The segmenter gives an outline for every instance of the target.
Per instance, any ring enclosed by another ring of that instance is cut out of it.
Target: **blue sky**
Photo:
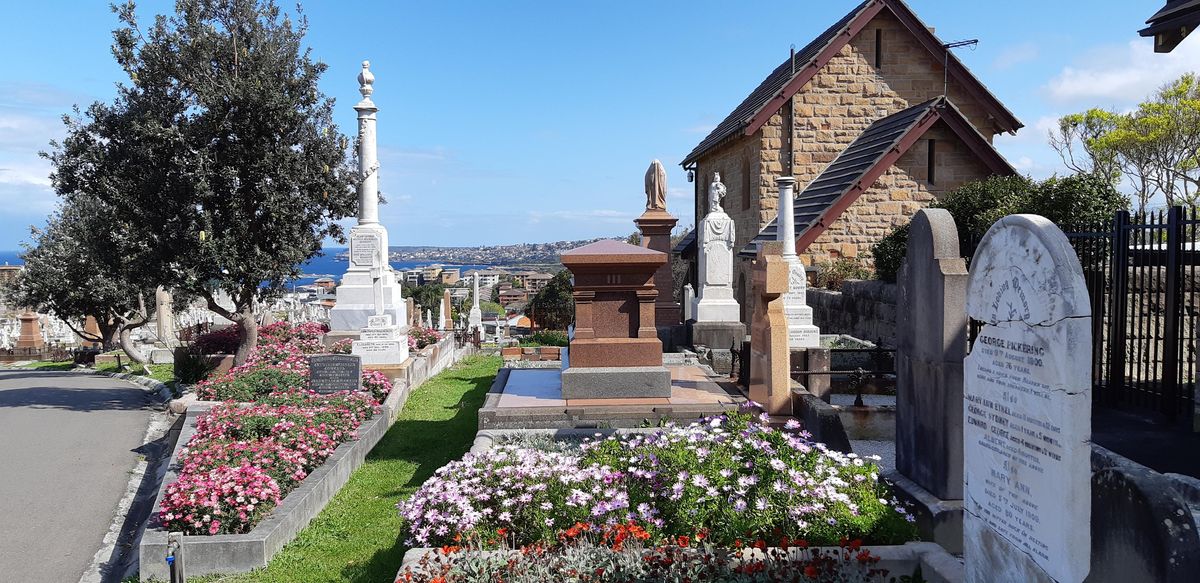
[[[653,157],[669,168],[669,208],[685,226],[691,223],[690,185],[677,162],[787,55],[790,45],[800,47],[858,3],[847,0],[820,2],[424,2],[336,2],[306,1],[313,55],[329,65],[321,87],[336,100],[342,132],[353,132],[359,63],[370,58],[376,77],[382,188],[389,202],[380,211],[394,244],[466,245],[548,241],[628,234],[643,204],[643,173]],[[1015,166],[1039,178],[1063,170],[1055,153],[1046,146],[1046,132],[1057,116],[1095,106],[1129,108],[1161,83],[1200,65],[1200,39],[1189,38],[1171,55],[1156,55],[1136,31],[1162,1],[1093,0],[1082,10],[1076,2],[1015,0],[993,3],[910,0],[910,5],[944,41],[980,38],[979,48],[957,54],[1027,126],[1017,136],[998,138],[997,146]],[[40,2],[7,2],[0,53],[7,57],[0,71],[0,249],[15,249],[28,235],[28,225],[42,224],[56,202],[48,182],[49,165],[36,154],[62,133],[59,117],[73,105],[111,99],[122,74],[108,51],[116,20],[102,1],[44,0]],[[143,20],[172,9],[172,3],[158,0],[138,4]]]

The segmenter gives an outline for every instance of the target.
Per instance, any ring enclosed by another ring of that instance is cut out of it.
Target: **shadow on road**
[[[85,412],[107,410],[140,410],[149,408],[151,403],[144,390],[135,386],[98,387],[94,388],[51,386],[58,379],[62,379],[64,385],[72,381],[91,380],[99,378],[68,374],[42,373],[25,373],[0,375],[0,383],[16,381],[20,379],[35,378],[41,386],[25,386],[8,389],[4,388],[4,384],[0,384],[0,408],[23,408],[56,409]]]

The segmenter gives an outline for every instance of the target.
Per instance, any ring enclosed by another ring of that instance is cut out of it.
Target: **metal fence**
[[[1155,412],[1169,422],[1192,418],[1196,393],[1198,333],[1200,329],[1200,256],[1196,243],[1200,222],[1196,209],[1175,208],[1136,216],[1120,210],[1111,222],[1089,225],[1067,225],[1062,228],[1077,253],[1088,289],[1093,315],[1093,372],[1095,405]],[[963,253],[970,259],[978,241],[963,240]],[[978,323],[972,321],[970,338],[978,332]]]

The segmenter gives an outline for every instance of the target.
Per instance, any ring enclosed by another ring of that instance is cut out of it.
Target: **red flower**
[[[683,535],[677,536],[677,544],[682,547],[688,547],[690,542],[690,537]]]

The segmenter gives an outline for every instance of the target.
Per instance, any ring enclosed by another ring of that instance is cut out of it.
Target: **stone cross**
[[[791,403],[790,354],[788,348],[788,327],[783,296],[788,290],[788,265],[781,255],[781,244],[777,242],[765,242],[760,246],[753,275],[754,313],[751,323],[751,342],[749,396],[772,414],[791,414]]]
[[[983,237],[971,262],[966,295],[966,315],[983,324],[964,363],[963,447],[964,467],[964,553],[967,583],[1002,581],[1081,583],[1090,571],[1092,506],[1091,485],[1092,322],[1090,300],[1078,258],[1061,229],[1037,215],[1010,215],[995,223]]]

